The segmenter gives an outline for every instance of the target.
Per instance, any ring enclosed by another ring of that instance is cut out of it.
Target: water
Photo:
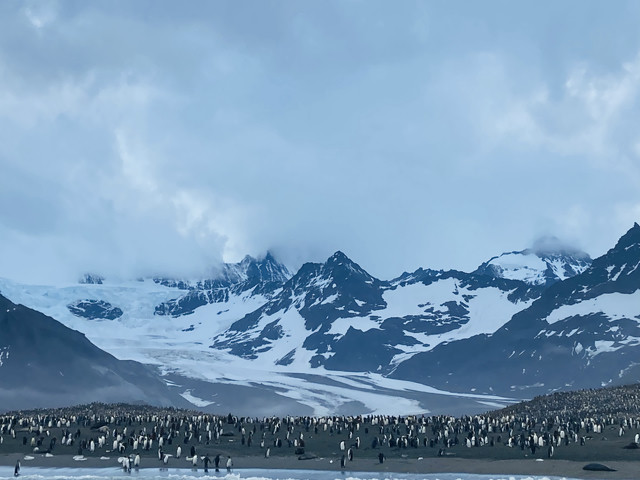
[[[294,480],[573,480],[566,477],[548,476],[514,475],[489,475],[445,473],[439,474],[405,474],[399,473],[341,472],[309,470],[280,470],[246,469],[238,470],[232,474],[220,473],[216,474],[212,473],[205,474],[203,470],[177,469],[162,470],[151,468],[141,469],[128,474],[117,468],[57,468],[23,467],[19,480],[103,480],[107,479],[116,480],[133,480],[137,477],[141,480]],[[0,467],[0,480],[15,480],[13,473],[13,467]]]

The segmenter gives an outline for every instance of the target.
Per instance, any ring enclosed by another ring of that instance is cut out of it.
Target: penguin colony
[[[285,455],[329,457],[346,464],[354,458],[371,458],[379,461],[408,454],[408,449],[416,449],[416,455],[429,456],[448,455],[509,458],[522,458],[522,454],[556,459],[573,450],[583,448],[594,439],[615,438],[637,447],[640,436],[640,389],[636,386],[614,389],[594,390],[552,395],[483,415],[457,417],[445,416],[389,416],[379,415],[310,417],[239,417],[232,415],[212,415],[199,412],[139,406],[93,404],[84,406],[43,411],[19,412],[0,415],[0,451],[95,456],[109,455],[126,457],[130,466],[192,466],[197,468],[215,457],[261,456],[267,461],[272,456]],[[224,469],[226,460],[214,462]]]

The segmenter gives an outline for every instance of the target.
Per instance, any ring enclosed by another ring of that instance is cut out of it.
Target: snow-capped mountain
[[[247,255],[241,262],[234,264],[224,264],[220,272],[212,278],[195,282],[162,278],[154,278],[155,283],[188,291],[184,295],[158,305],[155,310],[155,315],[167,315],[176,316],[192,314],[197,308],[208,304],[228,302],[231,296],[237,296],[249,291],[257,295],[263,295],[268,298],[286,281],[290,278],[291,274],[286,267],[275,259],[271,253],[267,253],[264,259],[259,260]]]
[[[527,307],[541,292],[523,282],[453,271],[418,270],[388,282],[376,279],[341,252],[337,252],[323,264],[305,264],[294,277],[290,279],[276,295],[263,306],[234,323],[227,331],[215,339],[212,348],[227,349],[232,354],[274,365],[293,365],[298,368],[323,367],[330,370],[387,373],[414,354],[434,348],[437,344],[481,333],[492,333],[509,320],[513,314]]]
[[[52,286],[23,285],[0,278],[0,290],[9,297],[54,317],[84,334],[94,343],[117,357],[155,365],[169,382],[179,388],[182,397],[203,409],[235,411],[247,406],[246,413],[352,413],[366,411],[418,412],[435,411],[446,406],[447,411],[466,412],[504,405],[510,400],[474,394],[454,395],[423,385],[384,378],[389,361],[398,361],[442,340],[460,337],[489,328],[491,332],[529,301],[518,298],[518,288],[511,282],[483,277],[483,283],[504,284],[502,289],[491,286],[479,290],[452,277],[431,279],[422,284],[422,269],[391,282],[376,279],[339,252],[323,264],[306,264],[289,281],[265,294],[261,284],[245,288],[256,276],[248,275],[229,287],[229,282],[218,287],[230,293],[197,308],[190,315],[157,315],[159,305],[177,305],[179,300],[198,292],[198,281],[146,279],[123,282],[110,281]],[[274,335],[266,328],[253,328],[249,335],[242,336],[232,325],[275,312],[283,312],[286,317],[273,324]],[[410,326],[400,328],[405,316],[416,324],[420,315],[451,325],[434,327],[433,335],[428,342]],[[480,294],[480,290],[500,298],[508,308],[502,313],[504,318],[486,327],[482,322],[492,300]],[[360,335],[368,342],[373,339],[384,343],[352,347],[348,344]],[[373,361],[367,357],[373,349],[384,353]],[[390,346],[394,340],[388,334],[400,338],[398,348]],[[523,299],[531,288],[522,284]],[[266,338],[270,342],[252,350]],[[446,273],[434,272],[435,276],[447,277]],[[282,336],[276,334],[281,329],[287,333]],[[455,319],[444,318],[455,312]]]
[[[512,319],[492,335],[477,336],[458,342],[442,345],[431,351],[417,355],[399,367],[393,374],[397,378],[409,379],[453,390],[516,394],[520,391],[530,395],[562,389],[594,387],[640,380],[640,226],[636,223],[612,249],[592,262],[591,266],[580,274],[552,285],[528,308],[514,315]],[[425,369],[426,364],[434,368]]]
[[[508,398],[525,398],[535,393],[573,386],[595,386],[632,375],[639,317],[638,228],[636,224],[609,253],[591,262],[586,254],[566,249],[536,247],[495,257],[471,273],[420,269],[391,280],[379,280],[339,251],[324,263],[306,263],[293,275],[270,254],[260,261],[247,256],[242,262],[222,266],[217,274],[205,280],[160,278],[118,282],[94,274],[83,277],[81,283],[53,286],[22,285],[0,278],[0,291],[13,301],[32,307],[85,334],[89,340],[118,358],[153,364],[187,401],[209,411],[238,411],[246,406],[245,412],[317,414],[377,412],[430,412],[467,413],[507,404]],[[571,367],[585,374],[576,380],[568,372]]]
[[[315,353],[314,359],[306,358],[302,362],[311,362],[313,367],[322,364],[320,356],[328,350],[324,338],[337,318],[353,319],[365,317],[375,309],[385,308],[386,304],[382,298],[382,282],[371,276],[341,252],[337,252],[323,264],[308,263],[302,266],[296,275],[284,285],[281,291],[264,305],[235,322],[227,332],[214,341],[213,348],[230,348],[231,353],[248,358],[257,358],[259,353],[269,351],[270,363],[287,365],[293,362],[297,347],[301,349],[297,356]],[[316,348],[304,348],[312,345]]]
[[[591,265],[591,257],[586,253],[578,250],[565,247],[560,247],[557,239],[552,237],[539,240],[533,248],[520,251],[508,252],[492,258],[479,267],[474,273],[512,280],[519,280],[532,285],[548,286],[556,282],[570,278],[585,271]]]
[[[0,294],[0,396],[0,404],[5,410],[64,405],[93,401],[112,402],[145,402],[156,405],[189,405],[177,393],[168,388],[165,382],[149,368],[136,362],[118,360],[95,346],[82,334],[70,329],[53,319],[21,305],[16,305]]]

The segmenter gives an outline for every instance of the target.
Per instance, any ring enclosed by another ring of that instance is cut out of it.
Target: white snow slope
[[[472,398],[485,403],[507,405],[511,400],[494,396],[453,394],[415,383],[389,379],[373,373],[362,374],[311,368],[308,363],[311,353],[300,347],[308,334],[297,310],[290,309],[283,319],[288,335],[284,342],[255,361],[239,358],[226,352],[209,348],[213,339],[222,334],[232,323],[261,306],[267,300],[262,296],[245,292],[240,295],[231,295],[228,302],[211,304],[198,308],[193,314],[177,317],[154,315],[155,305],[184,295],[184,291],[159,285],[150,280],[112,283],[108,279],[102,284],[26,285],[0,278],[0,292],[15,303],[19,303],[39,311],[86,335],[93,344],[121,359],[157,365],[163,373],[177,373],[190,378],[216,383],[244,385],[258,384],[276,389],[281,394],[309,406],[319,415],[331,414],[338,406],[355,401],[361,402],[367,412],[404,414],[430,411],[405,392],[415,392]],[[440,342],[496,330],[516,312],[526,307],[528,303],[513,304],[504,298],[505,294],[495,289],[488,289],[482,296],[476,292],[464,292],[461,288],[460,292],[475,295],[468,303],[473,319],[458,331],[420,340],[425,348],[431,348]],[[427,301],[438,304],[449,299],[453,285],[437,283],[430,286],[414,285],[386,292],[385,299],[389,305],[384,315],[409,314]],[[123,315],[115,320],[89,320],[73,315],[66,306],[74,302],[91,299],[102,300],[123,311]],[[215,398],[198,398],[186,387],[182,397],[199,406],[215,404]],[[297,346],[295,361],[287,366],[275,366],[273,362]],[[348,322],[360,328],[376,328],[364,319],[352,318]],[[346,319],[340,319],[334,326],[337,332],[347,328]],[[330,379],[330,383],[315,383],[312,376]],[[405,354],[411,356],[420,349]]]
[[[496,275],[509,280],[519,280],[532,285],[543,285],[547,280],[547,273],[549,269],[557,280],[564,280],[573,275],[581,273],[588,268],[590,261],[583,257],[576,258],[559,254],[551,254],[541,255],[529,250],[505,253],[488,261],[485,265],[493,268]]]

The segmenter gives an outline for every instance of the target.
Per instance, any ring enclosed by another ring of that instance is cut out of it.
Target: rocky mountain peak
[[[606,291],[617,291],[630,293],[640,288],[640,226],[635,222],[633,227],[622,236],[613,248],[608,251],[602,256],[593,261],[592,268],[588,271],[584,281],[588,283],[591,289],[599,293]]]
[[[355,277],[361,278],[364,281],[371,282],[375,279],[356,263],[341,251],[337,251],[324,263],[323,270],[326,276],[328,274],[338,280],[344,280]]]
[[[247,256],[242,263],[245,268],[246,279],[252,282],[270,282],[285,283],[291,276],[291,274],[285,265],[277,261],[269,251],[264,258],[260,260]],[[248,259],[249,259],[247,263],[243,263]]]
[[[640,248],[640,227],[636,221],[634,224],[618,241],[616,245],[612,250],[617,251],[627,251],[632,248],[636,249]]]

